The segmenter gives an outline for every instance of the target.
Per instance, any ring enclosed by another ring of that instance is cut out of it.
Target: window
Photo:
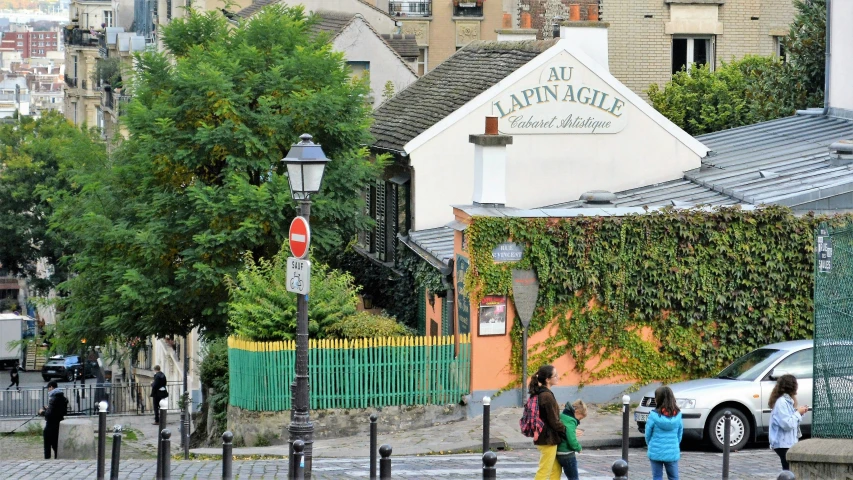
[[[786,61],[786,54],[785,47],[784,43],[785,37],[781,36],[774,36],[774,54],[784,62]]]
[[[367,251],[376,255],[377,259],[383,262],[394,263],[396,256],[397,233],[408,233],[410,226],[410,213],[409,209],[410,199],[409,187],[410,177],[407,172],[403,172],[386,181],[379,181],[365,193],[366,211],[376,222],[372,230],[360,233],[360,242]]]
[[[352,77],[360,77],[364,75],[369,72],[370,68],[370,61],[347,61],[346,63],[350,68]]]
[[[427,73],[428,69],[428,47],[420,47],[419,50],[419,55],[417,61],[417,71],[419,76],[422,76]]]
[[[72,56],[73,66],[73,77],[75,81],[78,76],[78,57],[75,55]]]
[[[675,37],[672,41],[672,73],[674,74],[684,69],[689,69],[693,64],[700,65],[704,65],[709,64],[712,71],[714,66],[713,55],[713,39],[709,37]]]
[[[782,373],[794,375],[797,379],[809,378],[813,378],[813,350],[810,348],[795,353],[789,356],[779,363],[773,370],[773,375],[778,378]]]
[[[18,34],[17,37],[18,39],[22,39],[23,37],[23,35],[22,34]]]
[[[107,28],[108,27],[113,27],[113,12],[111,11],[104,11],[104,22]]]
[[[483,10],[482,3],[478,6],[476,1],[465,0],[458,2],[454,2],[453,16],[462,17],[483,17]]]

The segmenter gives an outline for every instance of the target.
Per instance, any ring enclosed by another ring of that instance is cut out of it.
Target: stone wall
[[[317,410],[311,412],[311,418],[315,428],[315,439],[337,438],[358,435],[369,436],[369,416],[373,413],[378,414],[378,430],[382,433],[389,433],[459,421],[466,419],[466,407],[458,404],[438,405],[395,406],[376,409]],[[249,446],[277,445],[286,443],[287,439],[286,429],[290,422],[290,411],[272,412],[256,412],[228,406],[228,429],[234,434],[235,444]]]
[[[788,451],[787,456],[790,466],[790,470],[794,473],[797,480],[832,480],[853,478],[853,439],[817,439],[813,438],[801,441],[796,444]]]

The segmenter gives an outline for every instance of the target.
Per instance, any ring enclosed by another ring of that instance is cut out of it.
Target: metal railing
[[[389,15],[396,17],[428,17],[432,15],[432,1],[391,1],[389,4]]]
[[[64,40],[66,45],[84,46],[99,47],[99,37],[101,36],[96,33],[94,34],[88,29],[75,28],[73,29],[64,31]]]
[[[69,77],[66,73],[64,77],[64,78],[66,85],[72,88],[76,88],[77,86],[77,78],[75,77]]]

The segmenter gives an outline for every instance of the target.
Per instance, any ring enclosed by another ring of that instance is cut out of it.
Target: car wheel
[[[66,378],[65,376],[66,381],[71,382],[75,381],[74,380],[74,372],[71,370],[69,370],[66,374]]]
[[[725,422],[725,411],[731,411],[730,438],[730,450],[740,450],[744,448],[750,439],[751,429],[747,416],[743,412],[737,408],[725,408],[714,413],[708,425],[708,436],[711,443],[718,451],[723,451],[724,446]]]
[[[42,377],[45,382],[46,382],[50,381],[51,377],[44,375]]]

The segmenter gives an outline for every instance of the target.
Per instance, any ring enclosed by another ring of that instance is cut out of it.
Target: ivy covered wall
[[[531,345],[530,372],[567,354],[573,357],[583,384],[604,378],[630,382],[670,381],[716,373],[734,359],[752,349],[773,342],[812,337],[812,317],[814,229],[821,220],[836,225],[850,222],[850,215],[836,217],[796,216],[784,207],[770,207],[747,211],[734,207],[709,211],[672,209],[622,217],[577,217],[564,219],[475,217],[467,231],[472,264],[464,283],[476,302],[484,295],[512,295],[511,268],[534,268],[539,276],[540,296],[530,327],[531,335],[552,324],[553,335],[539,345]],[[499,243],[510,240],[526,245],[524,259],[515,263],[494,263],[490,253]],[[520,375],[521,326],[517,321],[510,332],[513,342],[511,368],[515,375]]]

